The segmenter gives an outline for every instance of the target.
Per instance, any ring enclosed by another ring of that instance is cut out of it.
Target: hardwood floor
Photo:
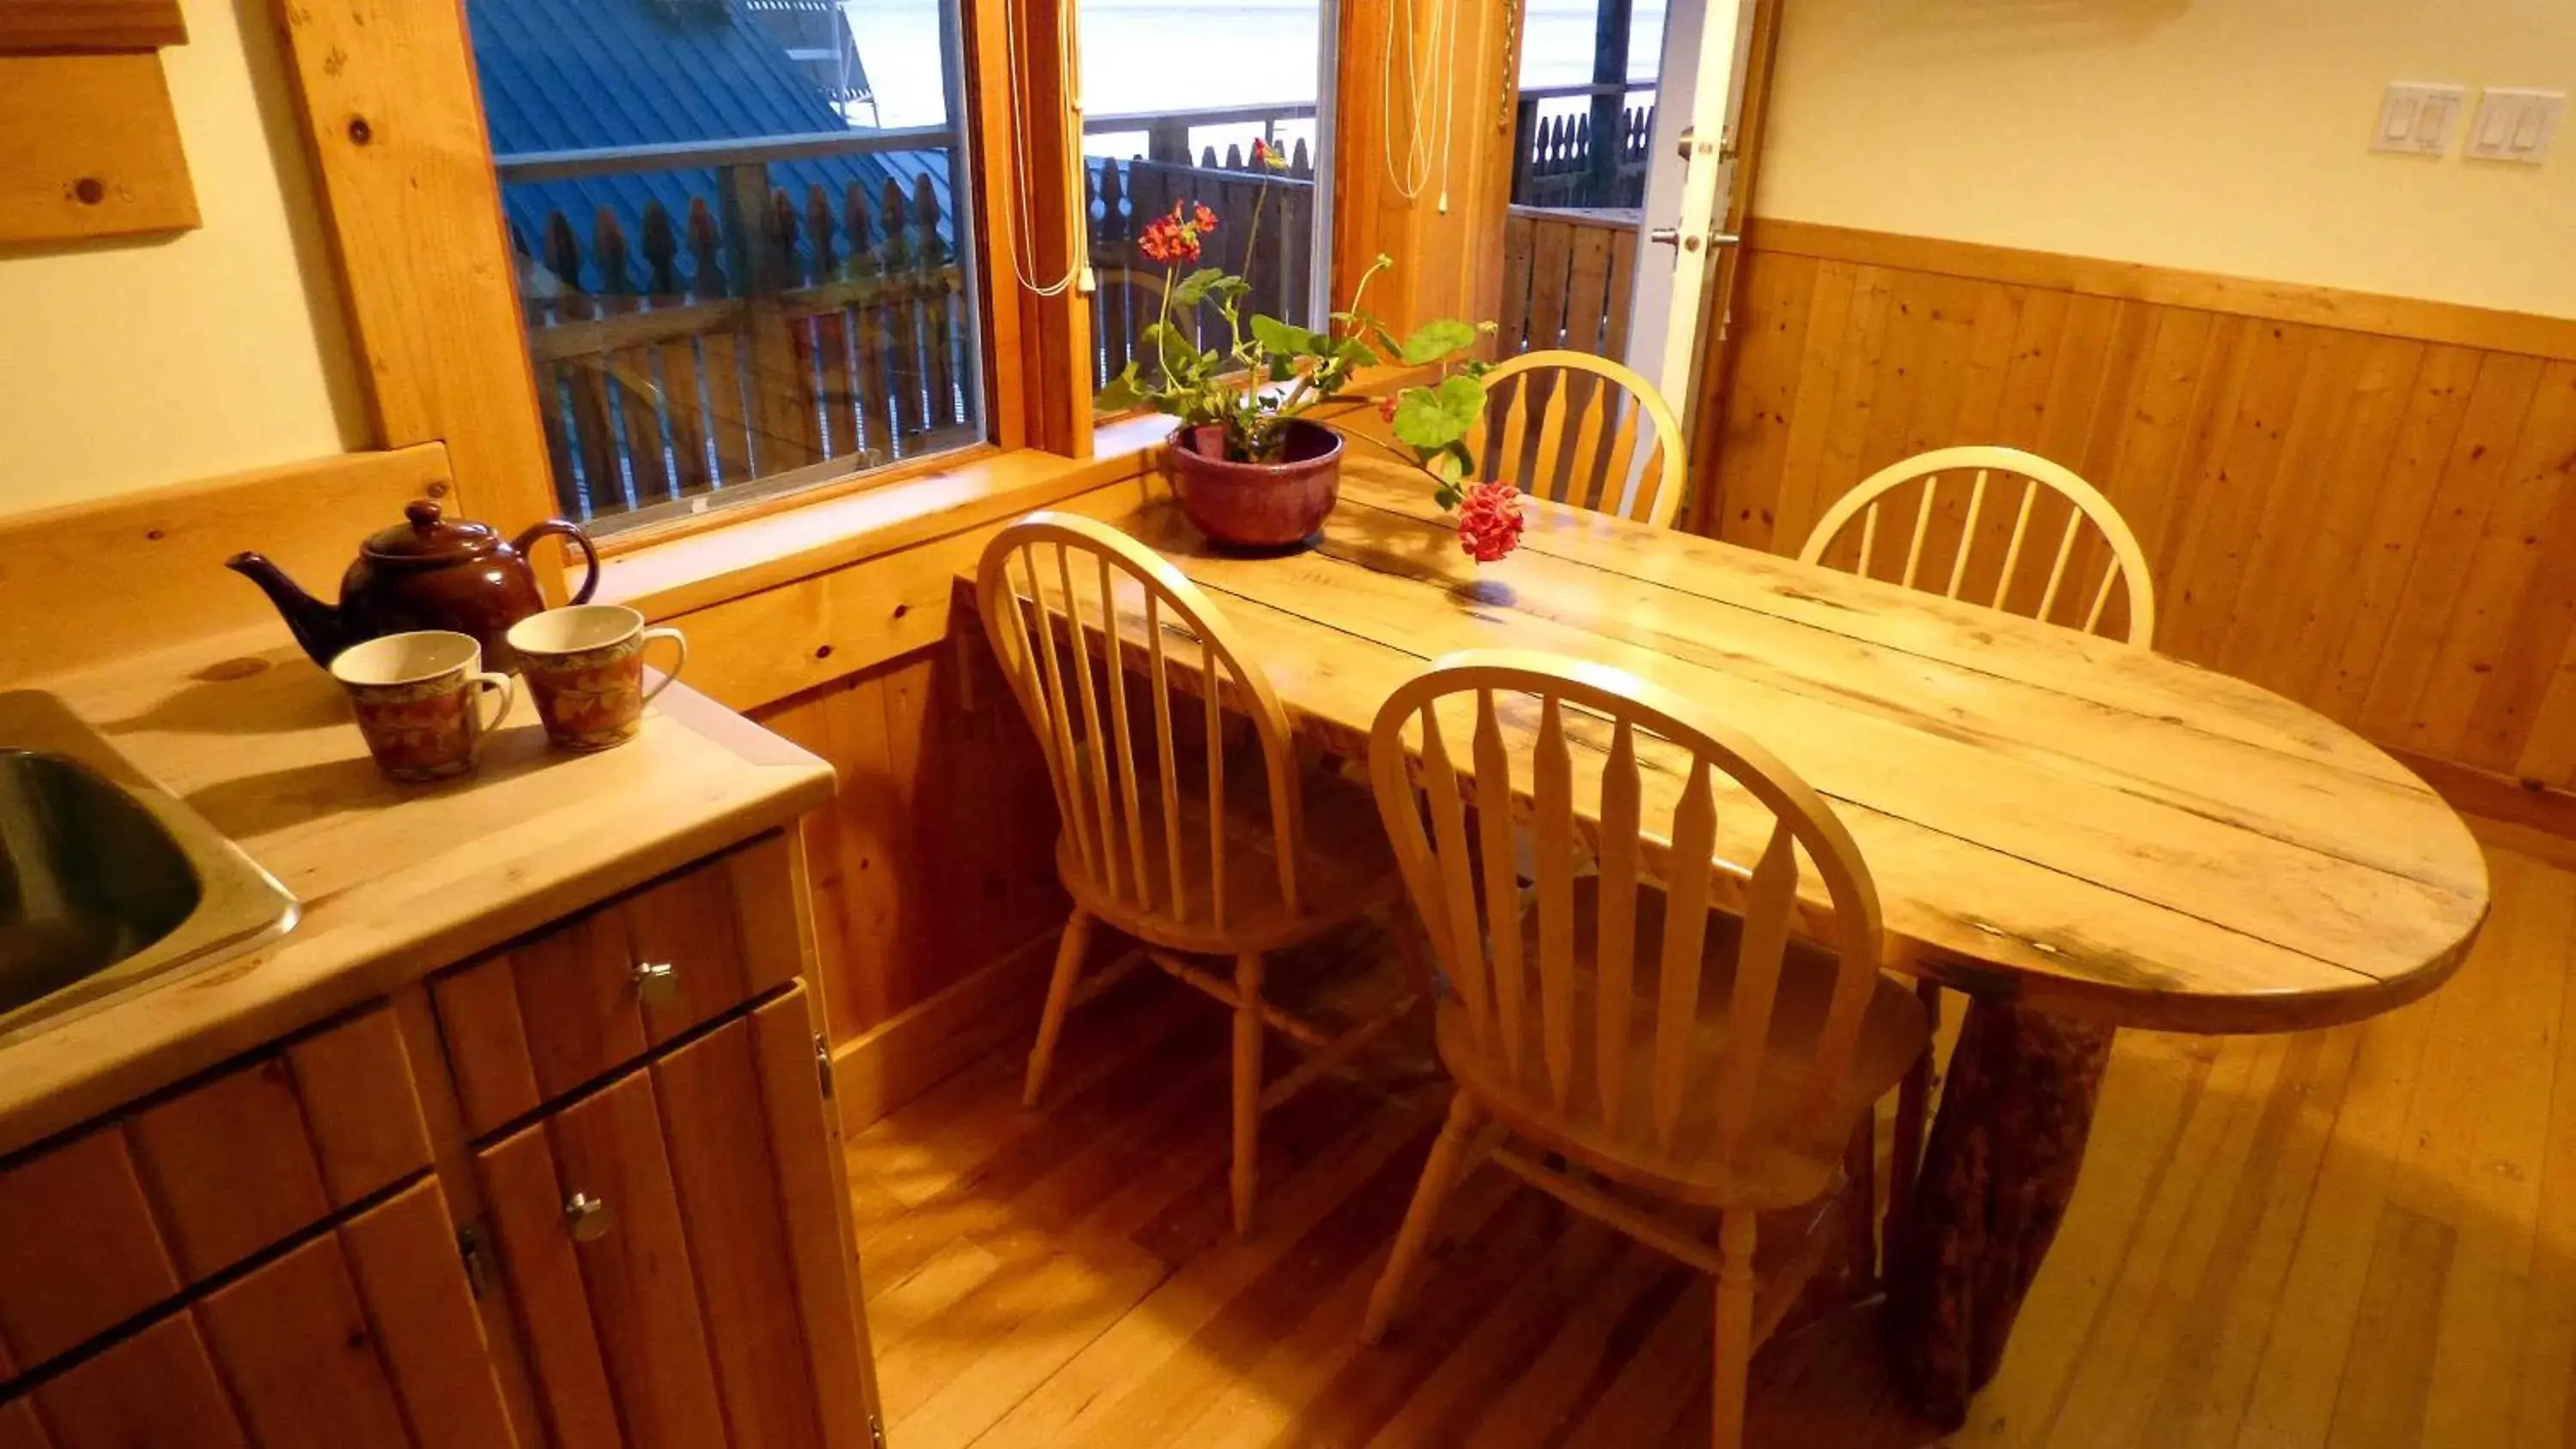
[[[1706,1442],[1709,1285],[1489,1167],[1460,1188],[1412,1308],[1382,1349],[1357,1345],[1360,1312],[1446,1102],[1437,1075],[1381,1060],[1369,1086],[1329,1080],[1272,1114],[1265,1131],[1261,1223],[1248,1244],[1226,1229],[1226,1014],[1172,983],[1143,972],[1070,1021],[1045,1110],[1018,1107],[1019,1047],[986,1059],[851,1141],[855,1210],[894,1446],[1633,1445]],[[2124,1033],[2105,1089],[2081,1188],[1995,1382],[1955,1443],[1981,1445],[2576,1445],[2576,858],[2559,841],[2488,830],[2496,905],[2483,939],[2455,980],[2423,1002],[2362,1026],[2290,1036],[2217,1039]],[[1773,1341],[1756,1360],[1749,1434],[1753,1444],[1908,1446],[1942,1441],[1893,1405],[1878,1373],[1865,1306]]]

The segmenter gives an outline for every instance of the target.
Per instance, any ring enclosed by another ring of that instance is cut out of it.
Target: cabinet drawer
[[[116,1449],[136,1445],[341,1449],[504,1449],[516,1443],[455,1246],[452,1221],[437,1181],[427,1179],[40,1381],[0,1409],[0,1424],[42,1421],[53,1449]]]
[[[0,1171],[0,1360],[25,1371],[430,1164],[427,1134],[399,1031],[389,1011],[380,1008],[233,1067]]]
[[[504,952],[441,976],[431,990],[469,1131],[478,1136],[638,1059],[650,1050],[795,977],[803,963],[787,836],[774,834],[551,927]]]

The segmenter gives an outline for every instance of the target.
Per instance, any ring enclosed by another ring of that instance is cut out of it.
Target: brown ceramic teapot
[[[570,603],[587,603],[599,583],[599,561],[593,543],[579,525],[557,518],[534,524],[511,541],[502,539],[488,524],[443,518],[440,504],[424,499],[406,506],[406,521],[370,536],[342,578],[337,606],[310,597],[267,558],[256,552],[237,553],[225,565],[259,585],[284,616],[297,642],[316,662],[325,665],[345,647],[387,634],[418,629],[453,630],[479,639],[488,668],[509,671],[516,661],[505,637],[511,625],[547,607],[525,554],[542,537],[559,534],[584,556],[587,573]]]

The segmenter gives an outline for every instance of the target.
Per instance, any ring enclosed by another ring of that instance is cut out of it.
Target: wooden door
[[[815,1446],[866,1449],[875,1395],[851,1277],[844,1176],[819,1083],[806,996],[801,986],[585,1095],[483,1151],[476,1159],[507,1281],[554,1438],[568,1449],[602,1446]]]
[[[427,1179],[45,1379],[26,1398],[0,1408],[0,1424],[46,1436],[25,1441],[61,1449],[119,1449],[130,1445],[261,1446],[265,1449],[510,1449],[516,1442],[458,1253],[451,1217],[435,1179]]]

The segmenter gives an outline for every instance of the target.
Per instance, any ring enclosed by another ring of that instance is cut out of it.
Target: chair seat
[[[1210,955],[1273,950],[1296,944],[1388,902],[1401,884],[1374,802],[1364,786],[1325,770],[1305,770],[1299,909],[1291,910],[1280,889],[1275,843],[1262,776],[1257,769],[1228,770],[1228,803],[1224,814],[1226,914],[1221,930],[1213,918],[1207,869],[1210,814],[1204,795],[1179,801],[1185,909],[1175,912],[1170,884],[1172,858],[1158,788],[1149,780],[1141,787],[1146,889],[1137,891],[1132,859],[1118,862],[1114,884],[1085,870],[1071,830],[1059,830],[1056,854],[1060,878],[1081,906],[1121,932],[1165,949]]]
[[[1826,1015],[1837,967],[1833,954],[1793,940],[1782,965],[1775,1009],[1745,1140],[1730,1166],[1716,1154],[1717,1076],[1731,1033],[1729,1012],[1740,923],[1710,913],[1680,1122],[1668,1150],[1651,1129],[1653,1052],[1642,1044],[1614,1067],[1626,1080],[1618,1118],[1604,1123],[1594,1043],[1598,878],[1575,880],[1575,1036],[1568,1090],[1560,1107],[1547,1070],[1538,982],[1536,909],[1523,913],[1524,1007],[1515,1072],[1497,1039],[1490,1051],[1477,1046],[1467,1008],[1452,994],[1443,997],[1436,1022],[1443,1063],[1519,1135],[1562,1152],[1613,1179],[1700,1205],[1768,1211],[1810,1201],[1832,1188],[1850,1132],[1918,1059],[1930,1035],[1923,1010],[1910,987],[1882,975],[1876,983],[1852,1057],[1812,1134],[1793,1135],[1790,1121]],[[1650,1041],[1658,1001],[1664,902],[1660,892],[1640,886],[1629,1041]]]

